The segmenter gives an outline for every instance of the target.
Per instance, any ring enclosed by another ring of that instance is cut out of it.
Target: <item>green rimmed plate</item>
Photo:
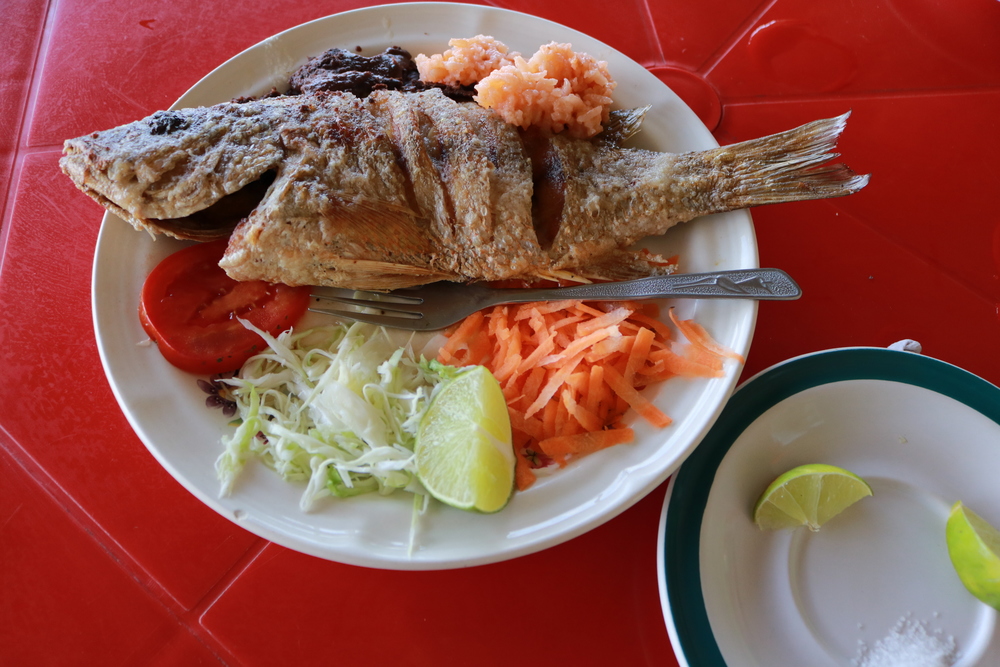
[[[913,353],[876,348],[846,348],[815,353],[783,362],[745,382],[736,392],[704,440],[671,480],[662,514],[658,548],[659,583],[664,615],[679,664],[699,667],[873,665],[893,646],[906,647],[930,664],[1000,664],[1000,636],[995,632],[996,612],[966,593],[949,562],[943,531],[950,504],[960,499],[994,523],[1000,523],[1000,389],[956,366]],[[753,503],[772,478],[796,465],[812,462],[830,463],[852,470],[872,484],[874,496],[856,504],[814,534],[806,530],[765,533],[758,530],[749,516]]]

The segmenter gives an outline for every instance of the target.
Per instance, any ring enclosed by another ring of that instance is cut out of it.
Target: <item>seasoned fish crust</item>
[[[315,93],[154,114],[143,121],[67,141],[61,167],[83,191],[140,229],[200,240],[230,236],[230,245],[220,265],[235,279],[387,290],[441,280],[468,281],[524,278],[569,270],[585,276],[606,277],[610,266],[617,278],[663,271],[663,260],[622,250],[636,241],[702,215],[761,204],[849,195],[868,181],[841,165],[826,166],[847,114],[770,137],[702,152],[675,155],[620,147],[614,142],[522,133],[479,105],[455,102],[434,89],[419,93],[377,90],[363,100],[346,93]],[[251,203],[234,230],[230,220],[214,225],[205,214],[222,207],[232,194],[253,187],[265,191],[258,204]]]

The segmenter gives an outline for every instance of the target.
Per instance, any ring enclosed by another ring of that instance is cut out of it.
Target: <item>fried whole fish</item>
[[[345,93],[317,92],[158,113],[144,120],[67,141],[60,167],[87,194],[138,229],[201,241],[230,236],[221,266],[235,279],[387,290],[442,280],[467,281],[531,278],[569,270],[585,277],[619,279],[665,271],[663,258],[626,250],[632,243],[703,215],[766,204],[843,196],[863,188],[869,180],[841,164],[829,164],[848,115],[817,121],[780,134],[705,151],[675,154],[621,147],[609,134],[590,140],[521,132],[478,104],[456,102],[435,89],[417,93],[377,89],[363,99]],[[624,123],[634,131],[642,115],[638,113]]]

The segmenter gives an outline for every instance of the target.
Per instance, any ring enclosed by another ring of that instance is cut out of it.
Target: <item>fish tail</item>
[[[833,150],[850,114],[849,112],[838,117],[814,121],[794,129],[765,137],[714,149],[702,154],[712,169],[719,169],[737,186],[720,188],[723,194],[719,210],[733,210],[768,204],[846,196],[866,187],[870,175],[859,175],[842,163],[829,163],[840,155]]]

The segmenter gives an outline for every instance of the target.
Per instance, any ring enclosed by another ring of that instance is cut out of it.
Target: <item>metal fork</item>
[[[660,298],[733,298],[763,300],[793,300],[801,297],[801,289],[788,274],[778,269],[762,268],[650,277],[628,281],[589,284],[555,288],[525,289],[491,288],[484,285],[440,282],[414,288],[406,288],[385,293],[326,287],[314,287],[313,297],[318,300],[331,301],[351,308],[310,308],[311,311],[383,326],[410,330],[427,331],[442,329],[481,309],[502,304],[565,300],[612,301]]]

